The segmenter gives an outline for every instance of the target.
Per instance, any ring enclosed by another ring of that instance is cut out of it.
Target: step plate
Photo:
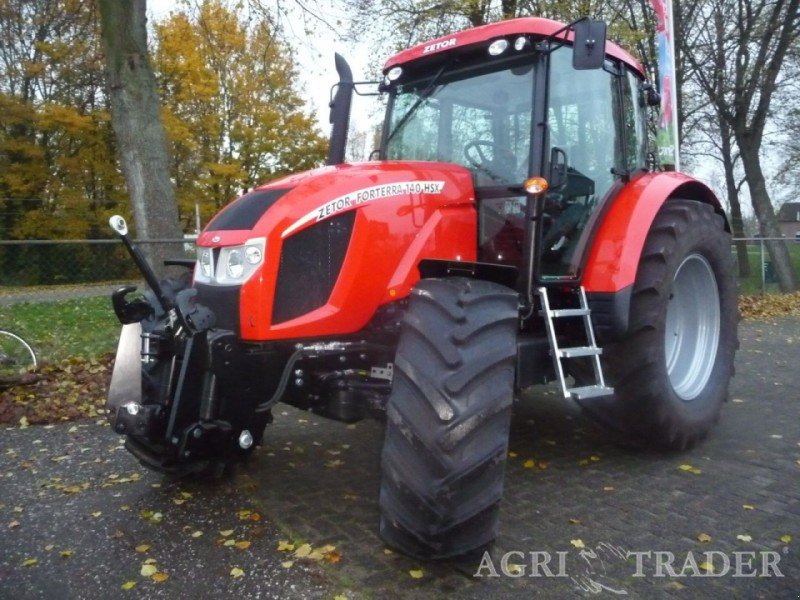
[[[562,348],[558,350],[559,356],[563,358],[575,358],[580,357],[600,355],[603,352],[600,348],[589,346],[582,347]]]
[[[567,390],[570,395],[573,399],[578,400],[612,395],[614,392],[614,388],[594,385],[596,386],[588,386],[573,388]]]

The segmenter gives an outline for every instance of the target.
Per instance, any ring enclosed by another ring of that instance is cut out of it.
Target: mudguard
[[[643,246],[651,225],[661,206],[671,197],[695,200],[711,204],[719,214],[725,218],[723,208],[715,195],[705,184],[685,174],[674,172],[647,173],[629,182],[620,192],[606,212],[595,233],[585,269],[582,283],[587,293],[616,293],[624,290],[634,283]],[[726,218],[726,230],[731,231]]]

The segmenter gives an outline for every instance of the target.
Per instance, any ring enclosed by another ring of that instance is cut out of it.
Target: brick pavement
[[[644,453],[620,449],[549,389],[532,390],[516,404],[499,537],[494,554],[497,560],[505,551],[565,553],[564,577],[474,578],[465,566],[423,563],[387,551],[377,535],[379,470],[382,424],[366,420],[351,427],[281,406],[265,438],[265,445],[233,480],[215,488],[171,482],[140,468],[126,453],[117,450],[119,439],[104,426],[88,424],[0,431],[0,598],[115,597],[123,580],[138,580],[129,597],[186,597],[207,594],[273,598],[345,596],[349,598],[564,598],[622,594],[630,598],[797,598],[800,593],[800,484],[800,319],[788,318],[767,322],[743,322],[732,397],[710,439],[694,450],[679,454]],[[644,577],[634,577],[636,561],[620,559],[617,551],[672,551],[681,566],[690,550],[702,562],[701,552],[777,552],[784,577],[756,578],[713,577],[695,578],[654,577],[654,562],[643,562]],[[280,538],[335,545],[343,558],[337,563],[280,565],[288,557],[275,549]],[[137,575],[143,556],[133,548],[145,541],[171,579],[157,585]],[[217,531],[231,528],[254,545],[238,554],[216,543]],[[68,495],[41,485],[54,477],[90,484],[85,492]],[[142,478],[121,486],[103,487],[111,472],[139,472]],[[74,557],[63,560],[43,549],[50,543],[76,548]],[[239,522],[236,512],[246,507],[263,515],[261,524]],[[139,515],[145,509],[163,511],[164,522],[156,526]],[[247,576],[233,580],[228,573],[234,562],[243,567]],[[182,489],[193,497],[180,507],[172,502]],[[21,567],[21,561],[30,555],[40,558],[36,567]],[[189,535],[196,526],[207,533],[196,540]],[[702,532],[712,539],[704,544],[696,538]],[[414,579],[408,571],[419,569],[423,577]],[[689,464],[698,474],[679,468]]]

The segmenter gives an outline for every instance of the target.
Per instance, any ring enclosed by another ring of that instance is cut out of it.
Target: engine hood
[[[390,203],[401,216],[423,202],[428,206],[439,208],[454,204],[475,203],[471,176],[468,170],[456,164],[413,161],[377,161],[364,163],[328,166],[295,174],[264,184],[227,205],[207,226],[197,240],[197,246],[216,247],[241,244],[252,238],[277,236],[283,239],[313,224],[349,211],[364,208],[376,213],[384,213],[381,207]]]

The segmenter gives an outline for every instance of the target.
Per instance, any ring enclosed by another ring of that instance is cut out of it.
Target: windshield
[[[433,76],[398,85],[393,92],[385,144],[385,156],[389,159],[453,162],[465,166],[473,172],[476,186],[517,185],[528,177],[530,157],[531,117],[533,97],[533,67],[529,56],[524,62],[518,59],[456,70],[444,69],[431,86]]]

